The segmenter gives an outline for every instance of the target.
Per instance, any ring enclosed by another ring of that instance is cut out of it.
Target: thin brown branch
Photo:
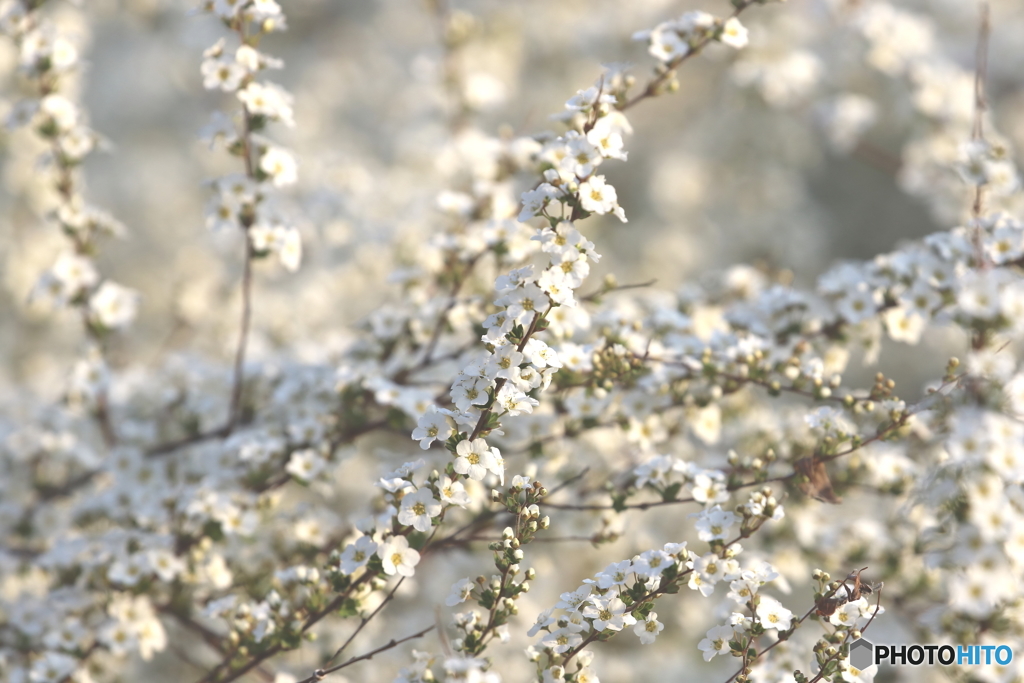
[[[650,81],[641,92],[618,107],[621,112],[629,109],[646,99],[660,95],[665,85],[674,77],[676,69],[689,59],[701,53],[706,46],[715,40],[714,35],[708,35],[692,45],[687,53],[676,58],[665,64],[661,73]],[[756,0],[746,0],[736,6],[730,18],[738,16],[751,5],[756,4]]]
[[[319,669],[311,676],[298,683],[315,683],[323,679],[328,675],[361,661],[368,660],[380,653],[393,648],[401,644],[423,636],[435,628],[434,624],[417,632],[404,637],[400,639],[393,639],[387,643],[365,654],[353,657],[338,665],[327,669]]]
[[[987,109],[987,103],[985,91],[988,63],[988,50],[990,31],[990,8],[988,2],[982,2],[980,6],[980,12],[978,34],[976,46],[976,55],[974,87],[974,113],[972,129],[972,140],[984,140],[984,115]]]
[[[327,665],[338,658],[348,646],[364,628],[393,598],[399,588],[403,583],[406,577],[402,576],[384,599],[369,615],[363,617],[356,629],[352,633],[327,661]]]
[[[610,287],[603,287],[596,291],[580,297],[579,301],[584,302],[591,302],[609,293],[633,289],[644,288],[652,286],[657,282],[657,279],[651,279],[645,282],[625,284],[626,285],[614,285]]]
[[[988,2],[982,2],[980,6],[979,26],[976,47],[976,55],[974,87],[974,108],[972,128],[972,141],[985,142],[984,125],[984,116],[988,107],[985,92],[988,63],[988,49],[990,30],[990,10]],[[977,267],[984,269],[989,265],[983,244],[981,219],[985,211],[984,202],[984,183],[978,182],[975,187],[971,211],[973,220],[973,238]]]
[[[224,428],[220,431],[219,436],[227,437],[238,424],[240,418],[242,393],[244,381],[244,361],[251,322],[252,308],[252,272],[253,248],[248,233],[245,233],[245,251],[242,281],[242,310],[238,344],[236,350],[234,364],[231,398],[228,421]]]

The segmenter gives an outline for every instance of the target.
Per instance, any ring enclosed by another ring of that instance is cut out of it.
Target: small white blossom
[[[409,546],[408,541],[405,536],[393,536],[377,547],[376,553],[382,560],[384,570],[387,575],[399,575],[411,578],[415,572],[414,568],[420,562],[420,553]]]

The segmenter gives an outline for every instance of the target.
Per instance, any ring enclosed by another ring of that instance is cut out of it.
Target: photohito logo
[[[916,666],[926,664],[948,666],[1007,665],[1013,660],[1013,651],[1008,645],[923,645],[919,644],[903,645],[876,645],[862,638],[851,643],[849,653],[849,663],[856,668],[863,670],[873,664],[908,665]]]

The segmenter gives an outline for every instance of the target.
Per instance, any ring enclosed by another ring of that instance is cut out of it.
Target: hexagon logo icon
[[[849,652],[849,661],[852,666],[863,671],[873,664],[873,644],[862,638],[855,641],[850,645]]]

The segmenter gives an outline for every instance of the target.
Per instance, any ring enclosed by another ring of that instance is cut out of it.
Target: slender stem
[[[251,322],[252,308],[252,270],[253,248],[247,232],[245,238],[245,252],[242,282],[242,310],[238,345],[235,354],[233,380],[228,422],[222,430],[222,436],[228,436],[238,424],[240,418],[242,394],[244,379],[244,367],[245,355]]]
[[[417,632],[404,637],[400,639],[393,639],[381,646],[362,655],[353,657],[340,664],[330,668],[317,670],[313,675],[302,680],[298,683],[315,683],[321,680],[330,674],[340,670],[358,662],[370,659],[381,652],[388,650],[408,641],[421,637],[435,628],[434,624]]]
[[[652,279],[643,282],[612,286],[607,288],[603,287],[596,291],[580,297],[578,301],[585,302],[593,301],[611,292],[650,287],[656,283],[658,279]]]
[[[990,10],[988,2],[981,2],[976,52],[974,88],[974,110],[971,140],[985,142],[984,123],[984,115],[987,109],[985,90],[988,61],[988,48],[990,29]],[[979,183],[975,186],[972,207],[973,229],[973,237],[977,267],[983,270],[989,266],[982,240],[982,231],[981,218],[985,211],[984,202],[984,183]]]
[[[402,576],[395,584],[392,589],[385,598],[370,614],[363,618],[358,626],[352,633],[327,661],[327,665],[339,657],[342,653],[355,638],[372,619],[392,600],[395,594],[404,581],[406,577]]]

